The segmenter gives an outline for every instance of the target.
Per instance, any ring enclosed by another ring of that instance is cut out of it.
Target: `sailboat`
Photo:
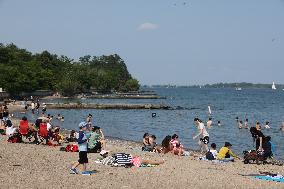
[[[272,85],[272,90],[276,90],[276,87],[274,81]]]

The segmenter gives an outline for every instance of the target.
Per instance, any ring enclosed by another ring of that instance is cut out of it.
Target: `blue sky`
[[[36,52],[47,50],[53,53],[66,55],[75,59],[87,54],[94,55],[110,54],[117,53],[124,59],[131,73],[143,84],[177,84],[181,85],[223,82],[240,82],[244,81],[258,83],[284,83],[284,0],[188,0],[145,0],[141,1],[129,0],[50,0],[46,1],[34,0],[0,0],[0,43],[14,43],[20,47]]]

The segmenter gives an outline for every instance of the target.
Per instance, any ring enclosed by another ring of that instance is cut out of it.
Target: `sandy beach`
[[[59,147],[52,147],[41,145],[26,144],[22,143],[18,144],[14,144],[6,142],[6,137],[1,136],[0,147],[0,157],[1,161],[0,172],[0,176],[1,188],[154,188],[245,188],[284,188],[284,184],[275,182],[259,180],[249,176],[241,176],[238,174],[256,174],[260,171],[267,171],[284,175],[283,167],[270,165],[245,165],[240,161],[224,164],[217,164],[193,159],[189,157],[180,157],[169,154],[164,155],[144,152],[140,151],[139,146],[135,143],[127,141],[115,140],[108,140],[108,147],[112,153],[119,152],[127,152],[132,154],[139,155],[145,159],[149,158],[158,160],[165,159],[165,164],[155,167],[139,168],[131,167],[133,168],[111,167],[100,164],[96,164],[95,161],[99,156],[99,154],[89,154],[89,159],[88,170],[97,170],[97,173],[89,176],[75,175],[70,174],[69,170],[71,163],[76,162],[78,158],[78,153],[63,152],[59,151]]]

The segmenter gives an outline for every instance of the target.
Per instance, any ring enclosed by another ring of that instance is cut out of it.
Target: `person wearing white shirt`
[[[6,135],[9,137],[14,135],[16,131],[16,127],[15,129],[11,121],[9,120],[7,120]]]
[[[197,137],[201,136],[199,141],[198,143],[201,147],[201,153],[207,153],[208,151],[209,135],[205,127],[203,122],[199,118],[195,118],[194,121],[195,125],[198,127],[199,133],[197,135],[193,137],[193,139],[194,141]]]

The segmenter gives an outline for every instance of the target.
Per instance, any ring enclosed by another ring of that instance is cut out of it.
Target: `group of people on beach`
[[[49,114],[45,115],[46,111],[45,104],[42,105],[42,114],[34,123],[30,123],[25,115],[20,121],[19,125],[14,125],[10,119],[9,112],[7,106],[1,106],[0,118],[0,134],[7,135],[9,142],[21,142],[24,140],[35,140],[31,143],[40,144],[44,144],[52,146],[62,145],[64,143],[68,143],[67,147],[63,147],[63,151],[68,151],[67,148],[71,151],[79,151],[79,161],[71,167],[70,171],[74,174],[78,173],[77,168],[79,165],[83,165],[82,174],[86,174],[86,166],[88,162],[88,153],[100,153],[106,162],[108,162],[113,159],[121,157],[124,164],[129,161],[131,165],[140,166],[144,164],[157,165],[164,163],[164,161],[158,161],[144,160],[141,157],[129,154],[122,153],[110,157],[106,147],[106,140],[102,130],[100,127],[94,125],[93,117],[90,113],[84,121],[79,124],[79,132],[73,130],[69,132],[63,130],[59,127],[53,124],[53,116]],[[213,124],[213,120],[209,117],[206,126],[200,118],[194,118],[193,122],[197,128],[197,133],[191,138],[194,140],[198,139],[198,143],[200,147],[200,153],[198,154],[187,151],[182,144],[177,134],[169,135],[165,137],[160,145],[157,144],[155,135],[145,133],[143,137],[143,143],[142,150],[144,151],[167,154],[166,153],[182,156],[190,156],[197,157],[204,160],[217,160],[221,162],[227,162],[232,161],[236,158],[240,159],[231,149],[232,145],[229,141],[224,142],[224,146],[217,150],[217,146],[215,143],[211,143],[210,148],[208,146],[210,142],[209,132],[206,130],[211,128]],[[261,126],[259,122],[256,123],[255,127],[250,127],[247,118],[244,123],[237,118],[237,124],[239,128],[245,128],[250,129],[255,146],[255,151],[262,156],[268,158],[273,156],[273,146],[270,136],[266,136],[262,133]],[[61,121],[64,121],[64,117],[59,113],[56,118]],[[267,121],[264,128],[270,128],[269,123]],[[31,103],[31,112],[34,113],[33,106]],[[221,122],[219,120],[216,125],[221,126]],[[283,132],[284,130],[284,122],[283,124]]]
[[[184,147],[181,143],[177,134],[170,136],[166,136],[163,141],[161,145],[157,145],[155,135],[151,135],[147,133],[144,134],[143,139],[143,145],[142,150],[145,151],[161,153],[170,153],[181,156],[191,155],[196,157],[199,156],[200,159],[207,160],[217,160],[223,162],[234,161],[235,158],[240,159],[236,154],[231,151],[232,144],[229,142],[224,142],[224,146],[217,150],[217,147],[215,143],[211,143],[211,147],[209,149],[208,145],[210,141],[209,134],[202,120],[196,117],[193,121],[196,126],[198,131],[194,137],[193,135],[193,140],[198,139],[198,143],[200,147],[200,155],[195,155],[197,154],[187,152]],[[274,149],[270,136],[265,136],[262,132],[261,127],[258,121],[254,127],[250,127],[250,130],[254,143],[255,150],[257,154],[264,157],[264,159],[273,157],[273,153]],[[212,123],[207,123],[207,128],[211,128]],[[249,125],[247,122],[246,125],[249,129]],[[207,120],[212,122],[212,119]]]

